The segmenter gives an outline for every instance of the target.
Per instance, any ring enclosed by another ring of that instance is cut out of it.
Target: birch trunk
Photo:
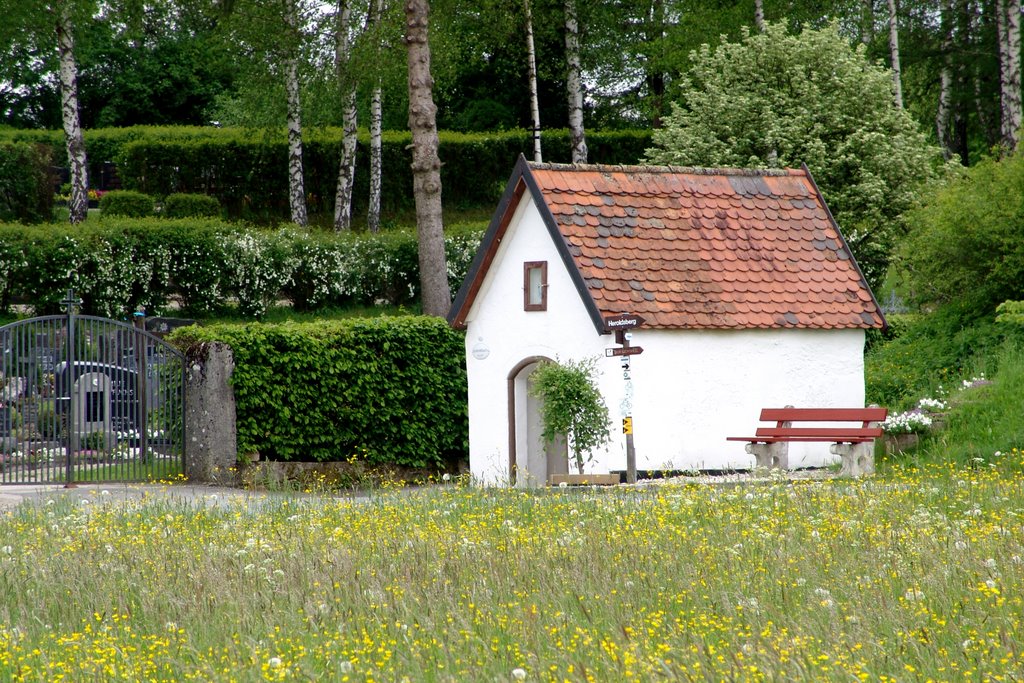
[[[997,4],[1000,44],[1000,64],[1001,144],[1008,153],[1014,152],[1017,146],[1021,121],[1020,16],[1020,0],[999,0]]]
[[[370,183],[367,221],[369,232],[378,233],[380,229],[382,163],[382,87],[379,72],[371,95],[370,112]],[[383,0],[373,0],[369,17],[372,29],[374,31],[375,49],[378,56],[381,52],[381,42],[376,33],[380,26],[380,18],[383,12]]]
[[[289,198],[291,221],[304,228],[308,223],[305,196],[303,172],[303,150],[298,70],[298,59],[289,56],[286,65],[287,121]]]
[[[578,19],[575,0],[564,0],[566,58],[567,64],[567,87],[569,122],[572,150],[572,164],[586,164],[588,153],[586,144],[583,117],[583,86],[582,86]]]
[[[861,43],[867,45],[871,43],[874,38],[874,0],[863,0],[861,7]]]
[[[524,5],[526,28],[526,35],[528,58],[528,74],[530,97],[530,103],[533,133],[533,141],[534,161],[538,163],[542,161],[539,106],[537,83],[537,74],[531,9],[530,0],[524,0]]]
[[[69,8],[65,5],[57,18],[56,29],[59,55],[63,126],[70,174],[71,194],[69,202],[70,222],[76,224],[85,220],[88,213],[88,171],[86,150],[80,123],[77,84],[77,67],[74,54],[73,28]]]
[[[897,108],[902,109],[903,104],[900,61],[896,4],[895,0],[888,0],[889,20],[889,42],[894,94],[894,103]]]
[[[351,52],[349,36],[349,25],[351,17],[351,8],[348,0],[339,0],[335,61],[339,84],[342,91],[342,101],[343,137],[335,199],[334,226],[336,231],[348,230],[351,226],[351,207],[353,194],[357,135],[356,91],[351,72]]]
[[[942,59],[942,67],[940,71],[940,88],[935,122],[937,139],[945,159],[950,159],[953,154],[950,142],[949,129],[951,110],[952,84],[953,80],[952,69],[953,34],[953,0],[944,0],[941,12],[942,41],[941,45]]]
[[[761,33],[765,32],[765,22],[763,4],[763,0],[755,0],[754,9],[754,21],[756,30]]]
[[[433,81],[431,73],[430,50],[428,38],[429,10],[428,0],[406,0],[405,8],[406,28],[405,39],[408,57],[409,123],[412,136],[412,156],[413,188],[417,218],[420,276],[423,310],[426,315],[445,316],[451,304],[444,240],[441,194],[440,160],[438,154],[438,137],[436,123],[436,109],[432,94]]]

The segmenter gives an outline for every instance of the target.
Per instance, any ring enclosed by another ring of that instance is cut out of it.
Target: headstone
[[[107,378],[110,392],[107,414],[110,428],[113,432],[127,434],[135,430],[139,420],[141,409],[138,396],[138,372],[134,368],[89,361],[80,361],[75,363],[73,376],[67,363],[59,363],[55,369],[55,389],[58,397],[70,397],[71,391],[75,391],[84,376],[97,373]],[[76,394],[76,414],[81,408],[78,392]]]
[[[102,449],[108,450],[112,448],[116,440],[112,427],[112,412],[113,382],[107,374],[100,372],[88,372],[79,376],[72,387],[75,394],[75,408],[71,423],[72,433],[74,437],[73,450],[83,450],[89,436],[98,433],[102,435]]]
[[[145,329],[152,334],[162,338],[177,328],[195,324],[197,320],[184,318],[177,318],[154,316],[145,319]]]

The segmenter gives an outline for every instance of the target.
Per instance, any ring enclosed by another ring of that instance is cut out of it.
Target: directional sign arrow
[[[605,352],[607,357],[609,357],[639,355],[643,352],[643,347],[637,346],[632,346],[628,347],[621,347],[607,348]]]

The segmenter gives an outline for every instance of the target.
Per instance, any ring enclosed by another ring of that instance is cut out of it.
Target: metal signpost
[[[633,387],[630,363],[631,356],[638,355],[643,352],[643,348],[639,346],[630,346],[632,332],[627,331],[643,325],[644,319],[638,315],[622,314],[604,319],[606,329],[615,332],[616,341],[621,347],[606,349],[606,357],[621,357],[621,364],[625,386],[624,397],[620,407],[622,415],[622,426],[626,439],[627,483],[636,483],[637,477],[635,448],[634,443],[632,409]]]

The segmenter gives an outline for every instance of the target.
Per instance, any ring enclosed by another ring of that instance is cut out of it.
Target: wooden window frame
[[[548,265],[547,261],[532,261],[524,263],[524,311],[547,311],[548,272]],[[531,271],[540,269],[541,289],[540,303],[531,303],[530,292],[530,277]]]

